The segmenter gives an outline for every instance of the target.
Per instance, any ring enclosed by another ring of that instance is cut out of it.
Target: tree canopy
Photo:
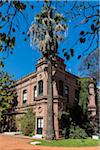
[[[98,1],[70,1],[62,1],[64,2],[54,1],[56,2],[52,2],[52,6],[56,6],[55,7],[58,12],[61,11],[65,16],[68,24],[68,19],[69,21],[69,28],[74,25],[73,30],[73,34],[75,30],[79,31],[77,32],[78,38],[74,40],[74,41],[70,43],[70,46],[66,47],[65,46],[62,50],[66,59],[69,60],[69,59],[77,54],[78,56],[76,57],[79,59],[84,56],[89,54],[93,51],[97,49],[99,44],[99,5]],[[6,1],[1,1],[0,4],[1,11],[0,12],[0,41],[1,43],[0,48],[0,52],[14,53],[13,52],[13,50],[15,46],[16,40],[17,37],[15,33],[19,30],[20,26],[21,26],[20,21],[21,15],[29,26],[25,12],[26,11],[28,6],[33,10],[34,8],[34,2],[30,3],[30,2],[15,1],[11,1],[5,0]],[[78,52],[78,54],[77,53],[79,45],[80,45],[81,49],[82,50]],[[26,35],[26,31],[22,31],[22,35]],[[5,57],[1,58],[0,64],[3,65],[2,61],[4,58]],[[44,1],[41,3],[45,3],[48,1]],[[27,40],[25,36],[24,42],[25,41]],[[40,1],[36,1],[39,3],[40,3]],[[67,36],[70,37],[70,34]]]
[[[34,45],[37,45],[39,49],[42,53],[47,59],[53,59],[51,58],[57,55],[58,46],[58,42],[63,40],[64,36],[63,31],[64,33],[67,29],[66,21],[65,17],[61,14],[57,12],[55,8],[51,6],[51,2],[48,2],[48,3],[44,5],[41,12],[37,14],[29,30],[29,33],[31,41],[30,42],[32,47],[34,48]]]
[[[34,7],[33,5],[28,3],[29,2],[24,2],[17,0],[19,1],[14,1],[4,0],[6,1],[1,0],[0,3],[0,53],[7,53],[7,55],[10,54],[12,54],[16,44],[16,39],[18,38],[16,32],[19,32],[20,35],[19,29],[20,30],[21,25],[20,20],[21,22],[21,16],[24,20],[26,25],[27,25],[27,29],[25,30],[24,29],[21,33],[26,36],[25,33],[28,28],[29,23],[28,23],[26,15],[24,14],[28,5],[32,10]],[[6,58],[0,56],[0,66],[3,67],[4,67],[3,60]],[[25,36],[24,41],[26,41],[26,37]]]
[[[75,1],[71,3],[71,5],[68,10],[65,11],[66,17],[66,18],[70,18],[70,27],[74,22],[74,30],[77,30],[78,32],[78,37],[72,44],[72,45],[70,44],[71,49],[70,50],[72,57],[72,51],[74,51],[76,52],[78,45],[79,44],[80,44],[81,50],[80,54],[78,54],[78,59],[79,59],[84,56],[88,55],[97,49],[98,49],[99,45],[99,30],[100,26],[99,17],[99,5],[98,1]],[[67,1],[66,4],[70,5],[69,1]],[[82,45],[84,45],[86,46],[82,48]],[[78,21],[75,21],[76,20]]]

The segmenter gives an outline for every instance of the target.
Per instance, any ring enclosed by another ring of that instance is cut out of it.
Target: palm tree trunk
[[[54,138],[54,118],[53,114],[54,116],[53,111],[53,95],[52,80],[52,65],[50,60],[48,60],[48,94],[47,98],[48,96],[47,103],[47,137],[45,137],[49,140],[53,140]]]

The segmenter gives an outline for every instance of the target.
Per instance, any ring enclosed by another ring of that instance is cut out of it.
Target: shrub
[[[34,114],[32,109],[28,109],[27,113],[21,118],[21,130],[24,135],[30,135],[32,132],[32,135],[35,129],[35,112]]]
[[[78,126],[71,125],[70,128],[69,138],[74,139],[84,139],[88,137],[88,136],[84,129],[83,129]]]

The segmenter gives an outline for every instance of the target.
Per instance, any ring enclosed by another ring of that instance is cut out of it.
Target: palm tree
[[[47,59],[48,65],[48,72],[47,70],[48,76],[48,93],[47,110],[47,136],[46,138],[50,140],[54,139],[54,132],[53,109],[53,98],[52,81],[52,62],[56,60],[58,46],[58,42],[64,39],[63,33],[66,31],[67,27],[65,21],[66,23],[64,16],[58,13],[57,13],[55,8],[51,6],[51,2],[47,2],[49,3],[45,3],[45,4],[43,7],[41,12],[37,14],[34,21],[31,26],[29,30],[30,38],[30,42],[32,47],[34,48],[34,45],[38,46],[39,50],[41,51],[43,56]]]

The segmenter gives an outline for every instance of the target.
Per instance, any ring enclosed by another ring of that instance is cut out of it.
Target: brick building
[[[46,137],[46,127],[47,129],[46,123],[47,103],[47,80],[48,78],[46,68],[47,68],[47,64],[45,60],[45,58],[42,58],[38,60],[38,63],[36,67],[36,72],[30,74],[24,77],[16,82],[16,88],[18,96],[18,106],[17,110],[19,113],[23,113],[24,112],[29,108],[31,107],[36,114],[35,134],[40,134],[44,137]],[[60,134],[58,118],[58,115],[60,111],[66,111],[67,106],[68,107],[72,107],[74,105],[76,96],[77,96],[78,90],[78,86],[77,81],[78,77],[66,71],[66,64],[65,66],[64,61],[62,58],[58,57],[56,67],[53,67],[53,96],[54,116],[54,127],[56,138],[59,138]],[[90,95],[89,98],[89,103],[88,107],[90,112],[91,110],[93,115],[97,114],[96,113],[95,96],[94,85],[92,81],[89,86],[89,91]],[[17,115],[17,117],[20,117],[20,115]]]

